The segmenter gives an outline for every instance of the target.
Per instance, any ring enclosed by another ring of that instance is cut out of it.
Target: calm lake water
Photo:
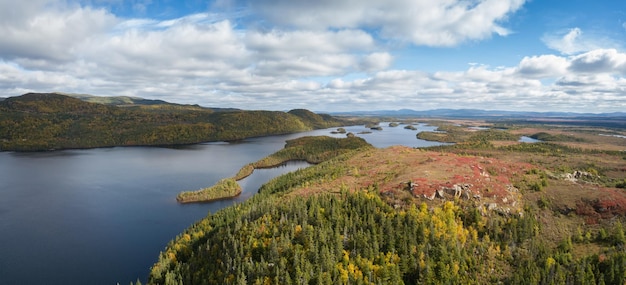
[[[255,193],[261,185],[275,176],[307,166],[305,162],[292,162],[274,169],[256,170],[253,175],[241,181],[243,194],[234,199],[201,204],[180,205],[175,200],[176,193],[185,190],[193,190],[212,185],[220,179],[234,175],[243,165],[260,159],[282,148],[287,140],[308,135],[326,135],[345,138],[345,134],[330,135],[330,129],[295,134],[248,139],[237,143],[206,143],[174,148],[140,147],[125,147],[28,153],[0,152],[0,284],[128,284],[138,278],[145,282],[149,269],[170,240],[189,226],[209,213],[245,200]],[[423,147],[439,144],[415,139],[416,132],[435,129],[420,124],[417,131],[403,129],[404,125],[392,128],[382,123],[383,130],[359,135],[378,148],[396,145]],[[369,130],[362,126],[344,127],[354,133]]]

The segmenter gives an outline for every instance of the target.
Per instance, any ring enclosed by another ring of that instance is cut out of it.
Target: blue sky
[[[218,0],[214,1],[134,0],[44,0],[16,1],[0,0],[0,97],[16,96],[28,92],[54,92],[83,93],[104,96],[133,96],[213,107],[277,110],[304,108],[317,111],[334,111],[457,108],[500,110],[610,112],[626,110],[626,5],[623,1],[489,0],[317,0]]]

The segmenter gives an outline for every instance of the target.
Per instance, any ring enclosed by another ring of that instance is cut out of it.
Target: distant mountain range
[[[596,113],[554,112],[511,111],[499,110],[463,109],[441,109],[425,110],[421,111],[409,109],[401,109],[397,110],[383,110],[331,112],[319,111],[315,113],[325,113],[330,115],[343,116],[360,116],[383,117],[411,117],[434,118],[461,118],[504,119],[530,119],[534,118],[587,119],[591,118],[604,119],[609,118],[626,119],[626,112]],[[207,109],[215,111],[236,111],[241,109],[233,108],[227,108],[205,107],[194,104],[180,104],[159,100],[127,96],[97,96],[86,94],[80,94],[55,92],[55,94],[70,96],[87,102],[124,107],[132,106],[151,105],[168,105],[174,107],[194,109]],[[0,97],[0,102],[8,98]]]
[[[400,117],[418,117],[441,118],[535,118],[539,117],[544,118],[605,118],[626,117],[626,112],[600,113],[586,113],[564,112],[540,112],[518,111],[487,110],[471,109],[437,109],[433,110],[419,111],[408,109],[401,109],[399,110],[383,110],[363,111],[341,112],[330,112],[331,115],[373,116]]]

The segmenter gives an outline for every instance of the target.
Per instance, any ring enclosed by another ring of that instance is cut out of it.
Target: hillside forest
[[[114,100],[112,104],[94,103],[93,97],[88,97],[91,102],[68,96],[55,93],[30,93],[0,101],[0,151],[36,151],[57,149],[123,146],[160,146],[188,144],[210,141],[232,141],[252,137],[291,133],[315,129],[346,125],[346,121],[326,115],[319,115],[303,109],[292,110],[288,112],[272,111],[248,111],[232,109],[227,110],[204,108],[194,105],[180,105],[157,101],[131,101],[124,104]]]
[[[366,146],[344,152],[313,166],[275,178],[263,186],[256,195],[247,201],[208,215],[175,238],[159,256],[150,273],[148,284],[623,284],[626,280],[626,237],[624,228],[626,211],[626,154],[611,147],[624,147],[624,142],[597,134],[597,129],[550,126],[498,126],[498,131],[471,128],[468,122],[431,122],[454,132],[456,144],[424,149],[415,149],[401,146],[379,149]],[[549,134],[555,139],[549,142],[519,143],[518,137],[542,132]],[[601,130],[601,132],[623,132],[619,130]]]

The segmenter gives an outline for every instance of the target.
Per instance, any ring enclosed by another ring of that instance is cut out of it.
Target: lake
[[[256,170],[252,175],[240,182],[244,192],[237,198],[201,204],[177,204],[175,197],[179,191],[194,190],[212,185],[220,179],[232,176],[245,164],[258,160],[282,148],[287,140],[310,135],[326,135],[345,138],[345,134],[330,134],[335,128],[294,134],[247,139],[234,143],[204,143],[171,148],[149,147],[122,147],[28,153],[0,152],[0,277],[0,284],[126,284],[139,278],[144,284],[150,268],[169,241],[186,228],[209,213],[245,200],[255,193],[261,185],[276,176],[308,165],[303,162],[290,162],[283,166],[271,169]],[[432,131],[436,127],[417,125],[418,131],[404,129],[402,125],[392,128],[382,123],[383,130],[359,135],[378,148],[396,145],[423,147],[440,144],[416,139],[415,134],[420,131]],[[357,133],[370,130],[362,126],[343,127],[349,132]]]

